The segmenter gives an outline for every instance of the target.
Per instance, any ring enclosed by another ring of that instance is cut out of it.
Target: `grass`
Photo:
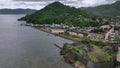
[[[70,35],[65,33],[61,33],[60,35],[59,33],[59,36],[72,40],[78,42],[76,41],[80,41],[82,38],[79,37],[74,35]]]
[[[79,53],[84,56],[85,56],[91,60],[93,62],[107,62],[112,61],[110,60],[116,56],[113,54],[117,54],[114,52],[113,51],[111,55],[111,52],[112,50],[110,46],[107,45],[109,44],[104,42],[99,41],[101,42],[97,41],[93,41],[88,39],[84,40],[79,41],[81,42],[70,44],[65,44],[62,51],[67,52],[68,52],[72,50],[73,50]],[[104,47],[105,47],[108,46],[108,49],[109,50],[105,50]],[[89,48],[88,49],[88,51],[85,50],[85,47]]]

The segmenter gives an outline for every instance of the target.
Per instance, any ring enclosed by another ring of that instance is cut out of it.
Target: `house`
[[[49,26],[52,28],[61,29],[65,29],[69,28],[69,26],[62,24],[53,24]]]
[[[104,35],[102,34],[92,33],[79,31],[77,30],[66,30],[66,34],[67,32],[68,34],[80,37],[85,37],[95,40],[104,40]]]
[[[62,33],[63,33],[67,30],[61,29],[51,29],[51,33],[57,34]]]
[[[72,35],[80,37],[85,37],[86,35],[86,38],[88,34],[87,33],[75,30],[66,30],[66,34],[67,33],[70,35]]]
[[[99,28],[108,29],[112,28],[112,26],[110,25],[104,25]]]

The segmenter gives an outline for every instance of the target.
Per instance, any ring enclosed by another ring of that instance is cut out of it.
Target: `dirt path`
[[[119,61],[120,63],[120,47],[118,48],[119,50],[117,56],[117,61]]]

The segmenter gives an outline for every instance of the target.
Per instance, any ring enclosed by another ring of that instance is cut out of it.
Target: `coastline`
[[[84,63],[83,65],[83,63],[79,61],[75,61],[71,55],[66,54],[62,54],[62,51],[61,51],[60,51],[60,55],[63,61],[67,63],[74,68],[86,68],[85,65]],[[55,34],[43,29],[31,26],[31,27],[44,32],[57,36],[71,41],[74,43],[79,41],[77,40],[76,40],[63,36],[59,34]],[[62,50],[62,46],[61,48],[59,45],[55,44],[54,44],[54,46],[60,49],[61,50]]]
[[[73,54],[71,55],[67,54],[65,54],[61,53],[61,51],[60,52],[60,55],[64,62],[65,62],[76,68],[86,68],[85,65],[87,65],[78,60],[76,62],[73,58],[75,57],[73,56],[72,55],[76,54],[74,53],[70,53]],[[57,33],[53,33],[47,29],[39,27],[31,26],[30,27],[37,29],[35,30],[39,30],[53,35],[63,38],[68,40],[73,41],[73,43],[77,42],[79,41],[74,39],[76,38],[80,40],[82,39],[79,37],[71,37],[73,36],[69,37],[71,36],[63,33],[58,34],[60,33],[55,34]],[[60,46],[56,44],[53,45],[55,46],[61,50],[64,48],[61,47],[63,46]],[[93,64],[93,66],[95,65],[97,64]],[[77,53],[77,55],[78,55],[78,54]],[[82,66],[84,67],[81,67]]]
[[[77,40],[72,39],[61,35],[59,34],[55,34],[50,32],[43,29],[37,28],[38,27],[33,27],[34,28],[41,31],[51,34],[55,36],[57,36],[71,41],[74,43],[75,42],[77,42]],[[31,27],[33,26],[29,26]]]

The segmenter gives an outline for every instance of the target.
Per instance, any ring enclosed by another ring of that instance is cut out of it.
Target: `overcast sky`
[[[0,9],[6,8],[17,9],[15,8],[20,8],[27,9],[25,8],[36,9],[40,9],[47,5],[47,4],[51,3],[55,1],[59,1],[67,5],[78,7],[91,7],[105,4],[110,4],[115,2],[118,0],[0,0]]]

